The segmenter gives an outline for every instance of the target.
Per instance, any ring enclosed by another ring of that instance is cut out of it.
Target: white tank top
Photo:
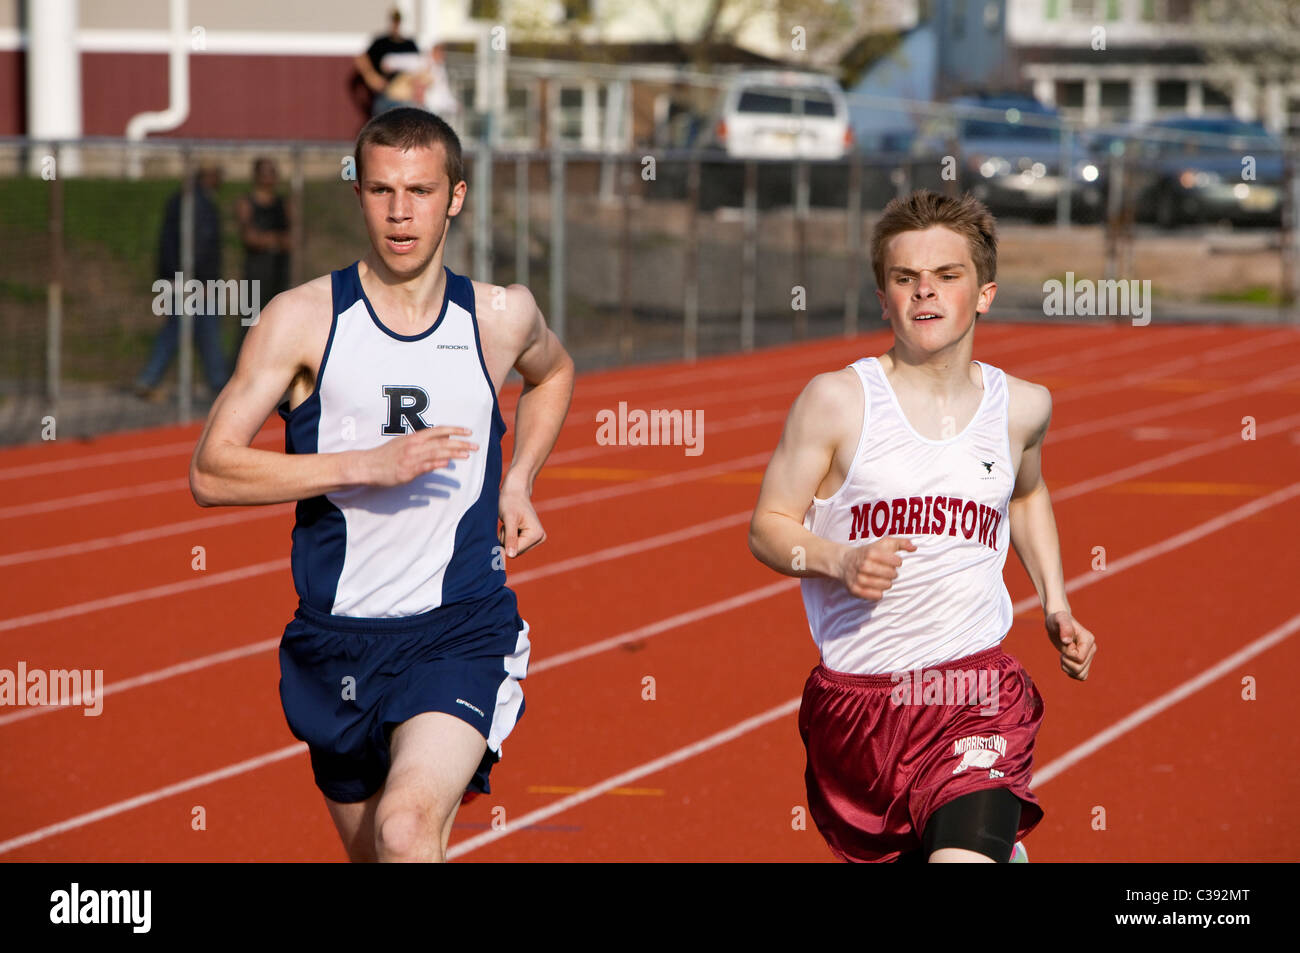
[[[349,617],[386,618],[419,615],[443,605],[486,598],[505,585],[504,560],[496,536],[504,422],[482,352],[471,280],[446,269],[446,289],[440,313],[427,331],[412,335],[399,334],[383,323],[364,293],[355,263],[332,274],[333,322],[312,395],[291,412],[286,401],[279,410],[286,423],[286,453],[366,451],[404,434],[442,424],[465,426],[480,450],[396,487],[352,486],[297,503],[291,562],[299,600],[323,612]]]
[[[863,381],[865,403],[859,443],[844,484],[828,499],[813,498],[803,525],[819,536],[849,545],[863,545],[885,536],[908,537],[917,547],[915,552],[900,551],[902,564],[891,588],[876,603],[851,596],[839,579],[803,577],[802,592],[811,633],[827,668],[852,674],[886,674],[930,666],[981,651],[998,644],[1012,626],[1012,605],[1002,575],[1010,539],[1008,505],[1014,482],[1008,428],[1008,392],[1003,371],[979,361],[984,386],[980,405],[966,429],[947,439],[933,440],[920,436],[907,420],[877,358],[869,357],[850,365]]]

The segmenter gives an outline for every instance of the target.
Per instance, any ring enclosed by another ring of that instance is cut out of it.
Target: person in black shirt
[[[386,96],[385,91],[390,81],[398,74],[394,71],[385,73],[382,68],[383,57],[392,53],[419,53],[418,48],[414,41],[401,35],[401,13],[395,7],[391,13],[391,27],[389,33],[376,37],[365,53],[358,56],[355,61],[357,70],[374,95],[371,111],[372,116],[403,104]]]
[[[276,190],[278,176],[275,164],[270,158],[256,159],[253,166],[253,190],[236,201],[236,214],[245,255],[245,280],[258,282],[258,300],[263,307],[289,286],[289,252],[291,245],[291,223],[288,205]],[[241,323],[240,345],[249,328]]]

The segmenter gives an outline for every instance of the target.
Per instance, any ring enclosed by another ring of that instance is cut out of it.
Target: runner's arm
[[[506,289],[508,309],[521,323],[522,337],[519,356],[514,366],[525,382],[515,412],[515,438],[510,466],[503,480],[503,487],[521,491],[531,496],[534,481],[557,440],[567,415],[573,393],[575,373],[573,362],[556,335],[550,330],[531,292],[523,285],[511,285]]]
[[[754,556],[770,568],[785,575],[798,577],[815,576],[841,578],[841,563],[847,546],[818,536],[803,526],[804,516],[820,485],[830,471],[840,434],[836,423],[843,418],[856,390],[859,407],[862,401],[860,385],[837,372],[815,376],[795,401],[789,413],[779,442],[767,466],[750,526],[749,545]]]
[[[1017,406],[1014,410],[1013,429],[1025,442],[1008,509],[1010,536],[1013,547],[1035,587],[1046,617],[1058,611],[1070,611],[1065,588],[1058,532],[1048,489],[1042,477],[1041,452],[1051,417],[1052,407],[1050,392],[1041,386],[1022,383],[1017,390]]]
[[[304,342],[305,314],[331,307],[328,285],[322,290],[308,285],[278,296],[264,309],[244,340],[234,374],[214,403],[195,450],[190,467],[190,487],[195,500],[200,506],[269,504],[306,499],[358,484],[390,486],[407,482],[419,474],[446,465],[452,456],[463,457],[475,446],[451,438],[451,434],[469,434],[464,428],[438,427],[396,438],[372,450],[294,454],[252,448],[250,443],[309,359]]]
[[[1082,681],[1087,679],[1096,650],[1095,636],[1073,617],[1066,595],[1058,532],[1048,490],[1041,473],[1041,450],[1051,418],[1051,396],[1045,388],[1017,381],[1014,385],[1018,393],[1012,397],[1012,433],[1025,434],[1023,451],[1008,512],[1010,535],[1017,554],[1034,584],[1044,611],[1044,624],[1051,643],[1060,656],[1061,669],[1072,678]]]

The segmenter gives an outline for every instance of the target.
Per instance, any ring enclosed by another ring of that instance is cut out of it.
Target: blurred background
[[[880,319],[868,250],[871,226],[888,199],[917,187],[976,194],[999,216],[1001,240],[995,321],[1129,321],[1125,316],[1067,318],[1046,313],[1044,282],[1075,277],[1150,280],[1155,322],[1295,322],[1298,266],[1296,144],[1300,118],[1300,3],[1278,0],[415,0],[395,3],[348,0],[0,0],[0,444],[39,441],[46,417],[56,417],[61,438],[201,418],[236,357],[245,328],[231,303],[204,299],[191,315],[169,320],[155,283],[177,274],[207,282],[259,281],[261,305],[280,289],[352,263],[368,248],[350,177],[353,138],[371,114],[395,104],[418,104],[449,119],[466,148],[469,201],[450,234],[446,264],[481,281],[527,284],[581,369],[709,355],[867,329]]]

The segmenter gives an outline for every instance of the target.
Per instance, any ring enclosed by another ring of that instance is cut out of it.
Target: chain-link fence
[[[1047,282],[1110,278],[1147,279],[1160,299],[1159,319],[1286,319],[1293,308],[1296,266],[1292,164],[1282,157],[1250,156],[1279,181],[1256,188],[1271,201],[1259,229],[1244,232],[1202,227],[1170,231],[1141,223],[1155,200],[1139,186],[1158,162],[1136,139],[1118,135],[1095,140],[1089,160],[1061,164],[1098,186],[1089,204],[1057,187],[1044,202],[1050,171],[1001,167],[1015,159],[968,149],[953,137],[852,154],[840,161],[783,161],[733,158],[720,151],[662,149],[620,154],[562,150],[488,153],[475,144],[467,156],[468,198],[451,230],[444,260],[452,270],[487,282],[527,284],[580,368],[704,356],[865,329],[880,321],[868,246],[872,224],[890,198],[917,188],[982,193],[998,213],[1006,192],[1035,200],[1027,210],[1009,205],[1000,219],[999,293],[992,317],[1048,320],[1068,317],[1047,305]],[[294,285],[364,257],[369,246],[349,172],[351,144],[79,141],[54,145],[0,140],[0,443],[37,441],[54,426],[60,436],[180,422],[203,416],[212,398],[214,346],[225,371],[235,360],[247,320],[237,296],[214,309],[210,297],[191,310],[156,283],[178,271],[205,278],[240,279],[250,274],[239,216],[258,157],[273,160],[288,213],[287,281]],[[1240,182],[1188,165],[1189,184],[1208,196],[1240,194]],[[174,331],[177,357],[156,380],[167,341]],[[199,310],[169,328],[169,311]]]

